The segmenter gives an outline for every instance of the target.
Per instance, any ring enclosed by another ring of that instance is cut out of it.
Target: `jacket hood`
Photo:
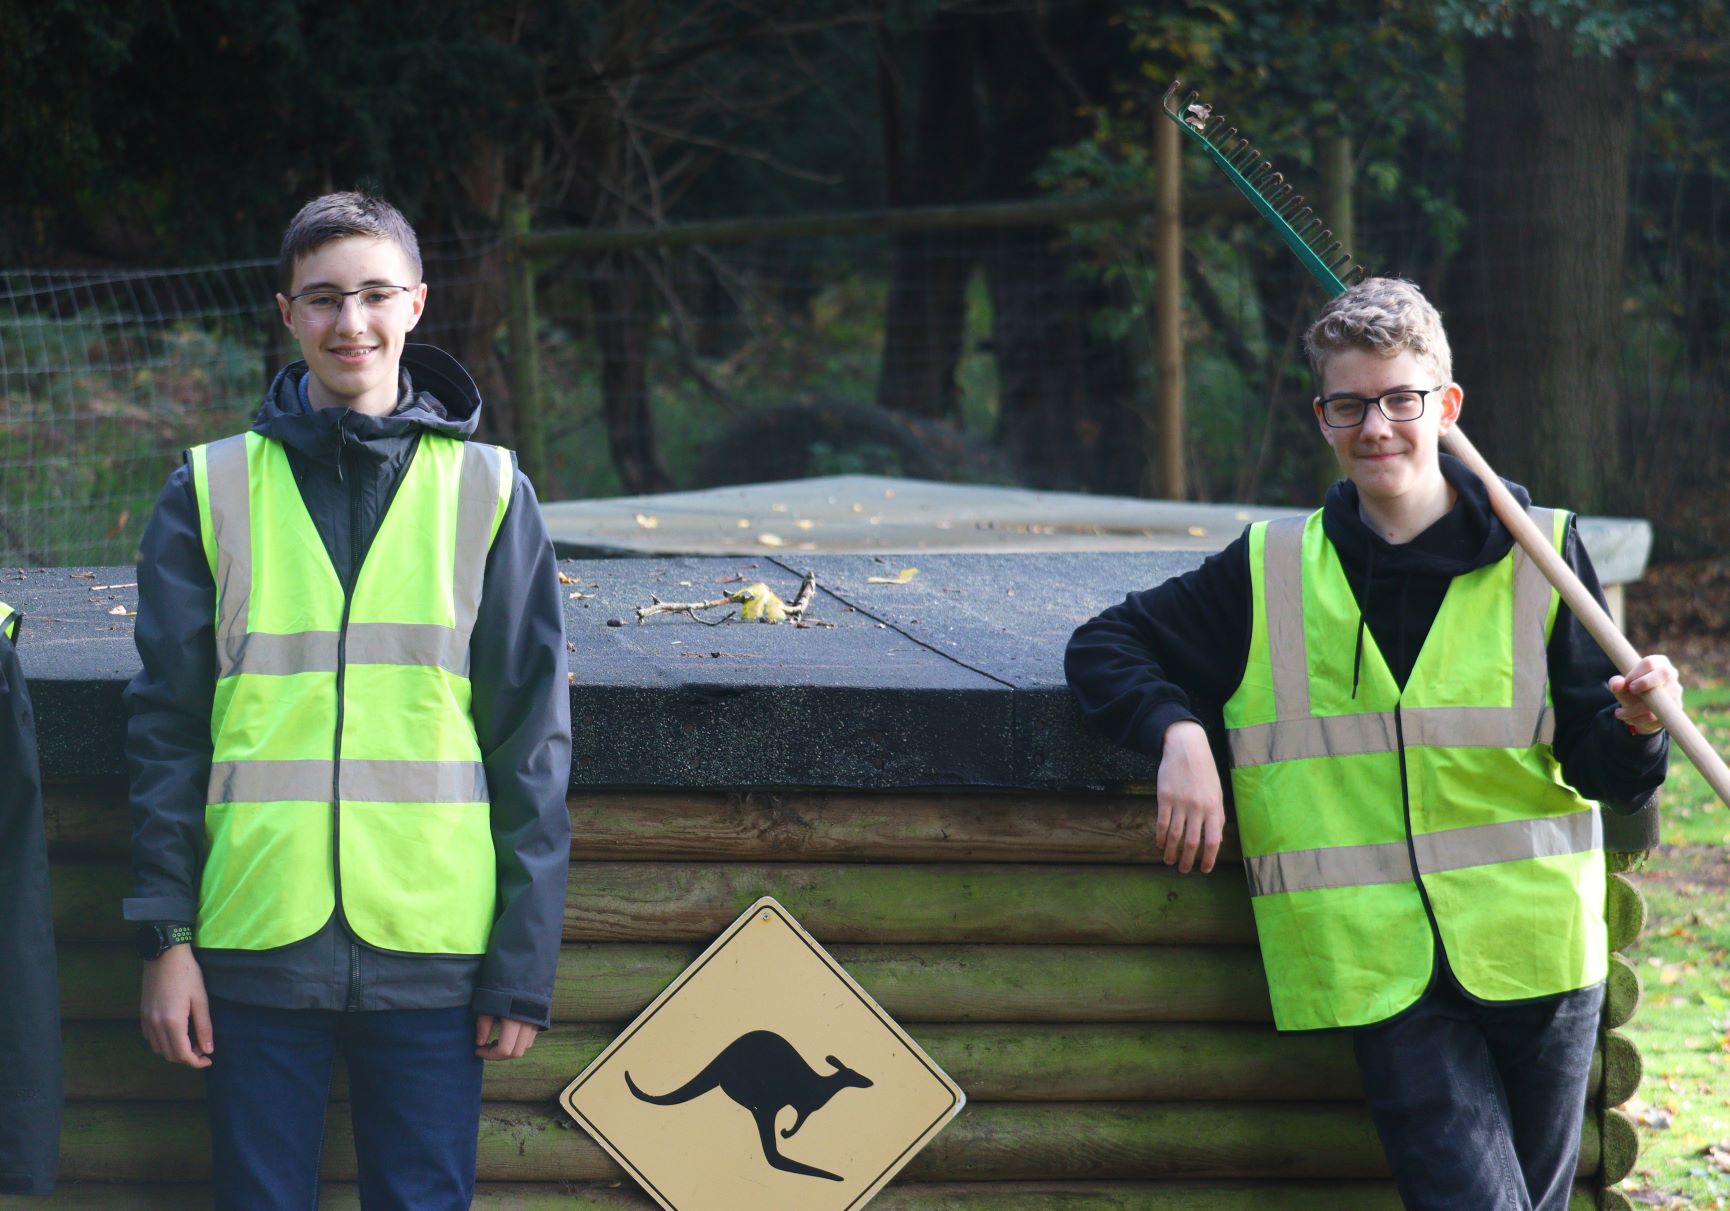
[[[1496,562],[1506,556],[1514,542],[1512,534],[1494,514],[1486,487],[1466,465],[1448,454],[1439,455],[1441,473],[1458,494],[1455,507],[1415,538],[1404,544],[1390,544],[1362,521],[1357,487],[1348,480],[1339,480],[1328,489],[1323,508],[1324,531],[1348,565],[1367,565],[1382,573],[1450,578]],[[1530,507],[1530,497],[1523,486],[1503,480],[1521,506]]]
[[[292,362],[276,375],[250,428],[312,457],[328,456],[345,437],[350,443],[405,436],[421,429],[464,440],[472,436],[477,426],[482,401],[475,382],[455,359],[434,346],[406,343],[399,367],[399,403],[388,416],[376,417],[341,408],[312,409],[302,401],[302,382],[309,372],[305,361]]]

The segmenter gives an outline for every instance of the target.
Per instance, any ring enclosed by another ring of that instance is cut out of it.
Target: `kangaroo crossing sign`
[[[743,914],[560,1095],[565,1110],[667,1211],[850,1211],[863,1206],[963,1108],[964,1093],[773,898],[764,897]]]

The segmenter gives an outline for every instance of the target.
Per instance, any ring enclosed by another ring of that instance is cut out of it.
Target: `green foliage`
[[[1641,1129],[1641,1163],[1628,1185],[1646,1192],[1637,1201],[1659,1207],[1722,1208],[1730,1203],[1730,1175],[1716,1169],[1704,1155],[1707,1145],[1730,1142],[1730,1112],[1724,1101],[1730,1078],[1730,892],[1724,854],[1730,842],[1730,815],[1684,758],[1676,752],[1663,794],[1664,825],[1661,846],[1633,876],[1649,902],[1648,928],[1629,955],[1641,971],[1646,994],[1639,1013],[1625,1029],[1642,1051],[1646,1069],[1642,1088],[1629,1107]],[[1690,704],[1698,723],[1721,753],[1730,745],[1730,711],[1722,684],[1697,695],[1690,685]],[[1700,710],[1699,697],[1717,702],[1712,709]]]
[[[1644,39],[1670,32],[1684,21],[1689,8],[1669,0],[1439,0],[1437,11],[1442,29],[1474,37],[1514,37],[1525,20],[1543,20],[1560,29],[1572,29],[1577,53],[1610,56]]]
[[[150,509],[185,446],[245,428],[261,394],[258,351],[243,334],[190,323],[148,329],[129,319],[87,313],[73,320],[25,316],[0,320],[0,340],[9,368],[0,385],[0,470],[10,511],[0,516],[0,562],[19,563],[35,557],[54,562],[131,563]]]
[[[836,448],[828,442],[819,441],[811,443],[806,470],[812,477],[848,474],[862,474],[888,476],[902,476],[904,471],[898,452],[878,444],[867,444],[843,450]]]
[[[111,251],[148,247],[155,258],[185,259],[255,255],[273,245],[292,206],[321,189],[359,184],[391,193],[413,217],[434,202],[482,141],[520,146],[538,132],[532,60],[506,37],[483,0],[362,0],[337,7],[296,0],[185,0],[171,6],[135,0],[97,0],[81,4],[18,5],[0,49],[6,142],[34,149],[31,171],[0,183],[0,212],[29,219],[0,245],[13,258],[39,243],[93,242]]]

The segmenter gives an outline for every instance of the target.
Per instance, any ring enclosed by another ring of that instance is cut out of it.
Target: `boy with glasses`
[[[1068,681],[1085,716],[1120,744],[1159,756],[1157,838],[1168,864],[1212,870],[1225,817],[1216,759],[1227,765],[1276,1025],[1281,1030],[1350,1029],[1371,1110],[1403,1200],[1414,1211],[1563,1211],[1573,1182],[1607,961],[1600,803],[1636,811],[1664,779],[1668,740],[1638,694],[1676,686],[1675,668],[1653,655],[1620,677],[1493,513],[1483,484],[1437,445],[1459,417],[1463,398],[1439,315],[1410,282],[1370,278],[1330,302],[1305,337],[1318,387],[1314,415],[1344,474],[1312,516],[1257,524],[1198,569],[1129,598],[1077,629],[1065,653]],[[1524,489],[1509,485],[1588,587],[1601,592],[1568,514],[1532,508]]]
[[[569,697],[556,560],[532,489],[507,451],[471,441],[481,403],[472,379],[445,353],[407,341],[427,302],[417,241],[403,215],[381,199],[340,192],[307,203],[283,237],[277,305],[304,358],[278,373],[249,432],[193,449],[170,478],[140,546],[137,642],[143,667],[128,689],[135,887],[123,910],[139,927],[143,1031],[157,1055],[207,1072],[216,1207],[252,1210],[314,1208],[333,1058],[346,1057],[362,1206],[420,1211],[468,1207],[474,1188],[482,1061],[519,1058],[549,1023],[569,858]]]

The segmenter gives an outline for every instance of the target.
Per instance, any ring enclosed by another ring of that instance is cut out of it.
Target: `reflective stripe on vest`
[[[0,635],[4,635],[9,641],[16,638],[18,620],[20,616],[18,612],[4,602],[0,602]]]
[[[203,543],[217,589],[216,646],[218,674],[212,721],[213,757],[206,809],[206,853],[196,934],[202,947],[259,950],[290,944],[314,933],[338,910],[358,938],[381,949],[432,954],[482,954],[497,898],[485,775],[470,713],[469,642],[479,605],[485,560],[509,500],[513,479],[507,451],[423,433],[348,595],[306,510],[281,444],[251,433],[193,449],[191,459]]]
[[[1564,784],[1549,745],[1554,725],[1548,696],[1546,648],[1558,601],[1535,564],[1516,548],[1497,564],[1454,578],[1402,691],[1367,631],[1358,694],[1350,695],[1358,606],[1317,514],[1251,527],[1252,640],[1244,677],[1225,708],[1240,831],[1277,1024],[1284,1029],[1363,1025],[1394,1015],[1423,993],[1435,965],[1428,899],[1451,964],[1467,990],[1487,1001],[1514,1000],[1584,987],[1604,974],[1602,831],[1598,810]],[[1561,546],[1567,515],[1534,509],[1533,517]],[[1542,922],[1538,930],[1514,928],[1518,921]]]

